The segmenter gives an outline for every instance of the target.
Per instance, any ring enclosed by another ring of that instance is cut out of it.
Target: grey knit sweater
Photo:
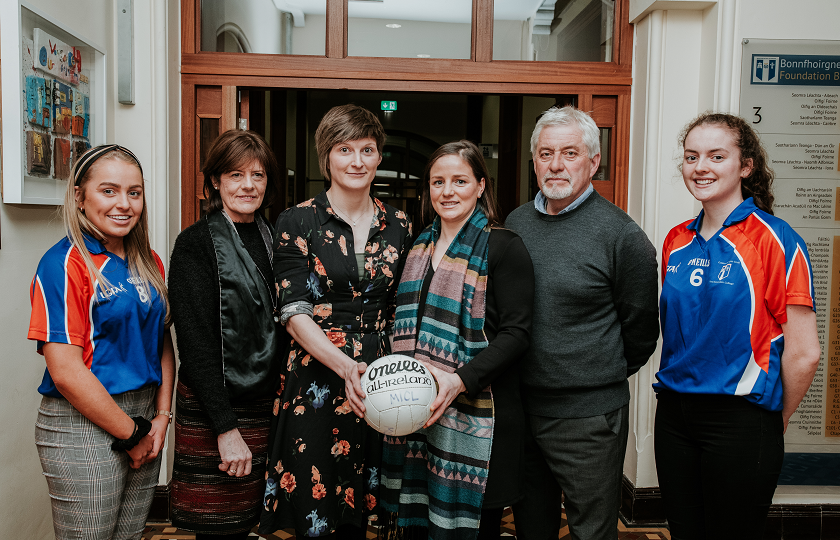
[[[580,206],[565,214],[548,215],[538,212],[530,201],[510,214],[505,225],[520,235],[532,258],[535,275],[535,297],[530,351],[520,367],[525,408],[528,413],[555,418],[579,418],[603,414],[616,410],[629,402],[628,376],[638,371],[654,352],[659,334],[656,251],[641,228],[625,213],[594,191]]]

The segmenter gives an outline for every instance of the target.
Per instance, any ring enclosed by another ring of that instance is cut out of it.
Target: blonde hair
[[[92,223],[78,206],[78,201],[84,201],[86,185],[101,163],[92,163],[75,184],[69,181],[62,212],[62,216],[67,236],[72,245],[78,250],[93,280],[98,281],[101,289],[106,289],[112,286],[95,264],[84,240],[86,234],[104,243],[106,239],[103,233]],[[155,288],[164,303],[166,310],[165,323],[168,327],[171,322],[168,295],[165,282],[159,270],[149,242],[148,219],[145,192],[143,190],[143,206],[138,222],[123,239],[126,263],[131,276],[138,279],[143,286]],[[116,160],[131,164],[141,170],[135,158],[118,149],[113,149],[95,160]],[[76,178],[78,167],[87,161],[80,158],[76,160],[71,178]],[[77,201],[76,186],[80,192]]]

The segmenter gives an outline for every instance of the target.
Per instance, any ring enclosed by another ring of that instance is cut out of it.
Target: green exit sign
[[[381,110],[384,111],[396,111],[397,109],[397,101],[381,101]]]

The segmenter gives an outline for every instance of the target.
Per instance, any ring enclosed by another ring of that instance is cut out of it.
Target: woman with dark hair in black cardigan
[[[258,520],[265,481],[267,442],[270,424],[272,396],[280,385],[280,366],[275,354],[288,341],[285,331],[276,321],[277,291],[272,272],[272,230],[259,211],[270,201],[278,166],[270,149],[260,136],[250,131],[232,130],[221,135],[211,146],[203,168],[205,194],[209,203],[208,215],[179,234],[171,257],[169,288],[180,360],[175,427],[175,457],[172,488],[172,524],[197,533],[196,538],[245,538]]]

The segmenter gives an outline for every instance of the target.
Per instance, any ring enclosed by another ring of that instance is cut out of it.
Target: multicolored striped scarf
[[[405,437],[385,437],[381,478],[382,502],[386,510],[395,513],[397,527],[428,527],[428,538],[436,540],[462,540],[476,537],[487,478],[494,424],[492,395],[488,386],[474,400],[460,394],[434,425]],[[440,232],[440,217],[423,231],[408,254],[398,290],[393,352],[406,354],[450,373],[469,362],[488,345],[483,329],[484,325],[490,227],[483,211],[478,207],[453,240],[432,278],[422,314],[418,314],[421,291]]]

